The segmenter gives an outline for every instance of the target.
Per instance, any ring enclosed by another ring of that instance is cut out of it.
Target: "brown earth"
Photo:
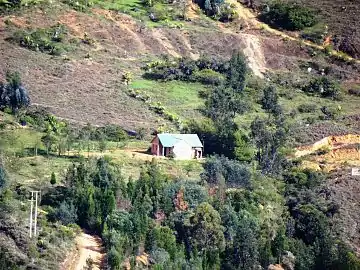
[[[93,262],[91,269],[96,270],[103,269],[104,259],[105,254],[103,250],[102,243],[101,239],[99,237],[87,234],[83,232],[78,236],[76,238],[77,250],[76,254],[70,254],[67,256],[72,258],[66,262],[66,263],[62,265],[62,270],[83,270],[87,265],[87,261],[90,257]],[[74,260],[72,257],[73,255],[75,258]]]
[[[303,167],[312,168],[312,169],[321,170],[328,172],[336,170],[340,167],[347,166],[360,166],[360,135],[354,134],[350,134],[342,136],[332,136],[326,137],[319,141],[311,145],[296,148],[295,157],[306,157],[302,164]]]

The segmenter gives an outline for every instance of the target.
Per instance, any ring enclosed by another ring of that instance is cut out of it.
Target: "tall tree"
[[[230,65],[229,70],[227,74],[227,79],[226,84],[228,87],[233,89],[233,90],[236,94],[240,94],[244,91],[246,84],[246,78],[248,71],[247,62],[246,64],[246,59],[243,53],[239,52],[235,52],[232,56],[230,60]]]
[[[236,268],[240,270],[255,269],[259,264],[258,260],[259,260],[258,244],[257,240],[256,231],[255,231],[257,227],[255,223],[251,220],[246,218],[240,218],[237,229],[234,241],[233,248],[233,263]]]
[[[223,251],[225,247],[224,230],[221,224],[221,218],[219,213],[208,203],[204,202],[198,206],[195,210],[194,216],[190,217],[191,231],[191,238],[192,246],[203,256],[205,267],[209,267],[209,269],[215,269],[218,262],[216,259],[219,255],[219,253]]]
[[[23,87],[19,73],[15,72],[16,73],[7,72],[6,77],[7,84],[0,84],[0,107],[5,107],[7,106],[11,108],[13,113],[16,113],[20,108],[30,106],[30,100],[28,92],[25,87]]]

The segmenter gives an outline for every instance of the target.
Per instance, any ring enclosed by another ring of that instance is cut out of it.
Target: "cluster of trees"
[[[16,114],[20,108],[26,107],[30,105],[30,100],[28,92],[26,88],[22,84],[21,79],[19,73],[15,72],[16,73],[6,72],[6,83],[0,82],[0,109],[3,110],[7,108],[11,109],[12,113]]]
[[[272,211],[261,206],[274,203],[274,199],[282,197],[276,190],[266,193],[254,186],[270,181],[280,181],[268,176],[266,178],[242,163],[218,155],[208,159],[204,165],[204,171],[201,182],[171,178],[162,172],[155,160],[144,166],[138,180],[124,181],[118,168],[105,159],[91,160],[86,163],[71,166],[66,175],[66,187],[55,187],[43,196],[42,203],[53,206],[47,218],[67,224],[74,222],[101,235],[107,250],[107,262],[111,269],[120,269],[126,260],[134,267],[140,263],[135,257],[143,252],[149,253],[148,264],[154,269],[254,269],[266,268],[271,264],[279,263],[292,269],[357,269],[359,262],[348,247],[331,235],[328,217],[337,212],[337,205],[320,197],[324,175],[308,170],[303,171],[291,165],[278,177],[284,180],[285,186],[284,198],[287,205],[274,220],[268,218]]]

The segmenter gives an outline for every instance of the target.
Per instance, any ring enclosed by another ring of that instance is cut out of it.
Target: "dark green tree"
[[[233,89],[234,93],[238,94],[242,94],[245,88],[246,84],[246,78],[248,71],[247,63],[246,62],[246,58],[244,54],[240,52],[235,52],[232,56],[229,64],[230,66],[228,71],[227,76],[226,86],[232,89]]]
[[[203,267],[210,269],[216,269],[219,262],[219,253],[223,251],[225,247],[224,229],[221,224],[221,218],[219,213],[208,203],[204,202],[197,207],[193,216],[189,220],[191,228],[191,243],[193,247],[203,258]]]
[[[122,257],[118,251],[117,251],[115,247],[111,247],[111,248],[107,256],[107,260],[109,265],[111,268],[112,269],[117,270],[121,269]]]
[[[50,181],[51,185],[55,185],[56,183],[56,177],[54,172],[52,172]]]
[[[7,71],[6,78],[7,84],[0,84],[0,108],[9,107],[11,108],[13,113],[17,113],[20,108],[26,107],[30,105],[30,100],[28,92],[25,87],[23,87],[19,73],[15,72],[13,73]]]
[[[255,269],[256,266],[259,265],[259,259],[258,244],[256,232],[257,225],[251,220],[242,217],[239,221],[235,237],[233,244],[233,264],[236,268],[234,269],[242,269],[244,270],[249,269]]]
[[[276,114],[281,108],[279,107],[278,100],[278,95],[274,86],[269,86],[265,88],[263,92],[264,92],[263,96],[261,100],[262,108],[267,112],[270,114]]]

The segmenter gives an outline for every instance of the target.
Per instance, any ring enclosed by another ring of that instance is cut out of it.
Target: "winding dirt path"
[[[74,264],[69,266],[68,270],[83,270],[86,265],[87,261],[89,257],[93,260],[93,270],[98,270],[103,269],[102,265],[103,266],[105,254],[102,246],[102,242],[100,238],[96,236],[90,235],[83,232],[76,238],[76,240],[78,251],[78,255],[77,259]]]

